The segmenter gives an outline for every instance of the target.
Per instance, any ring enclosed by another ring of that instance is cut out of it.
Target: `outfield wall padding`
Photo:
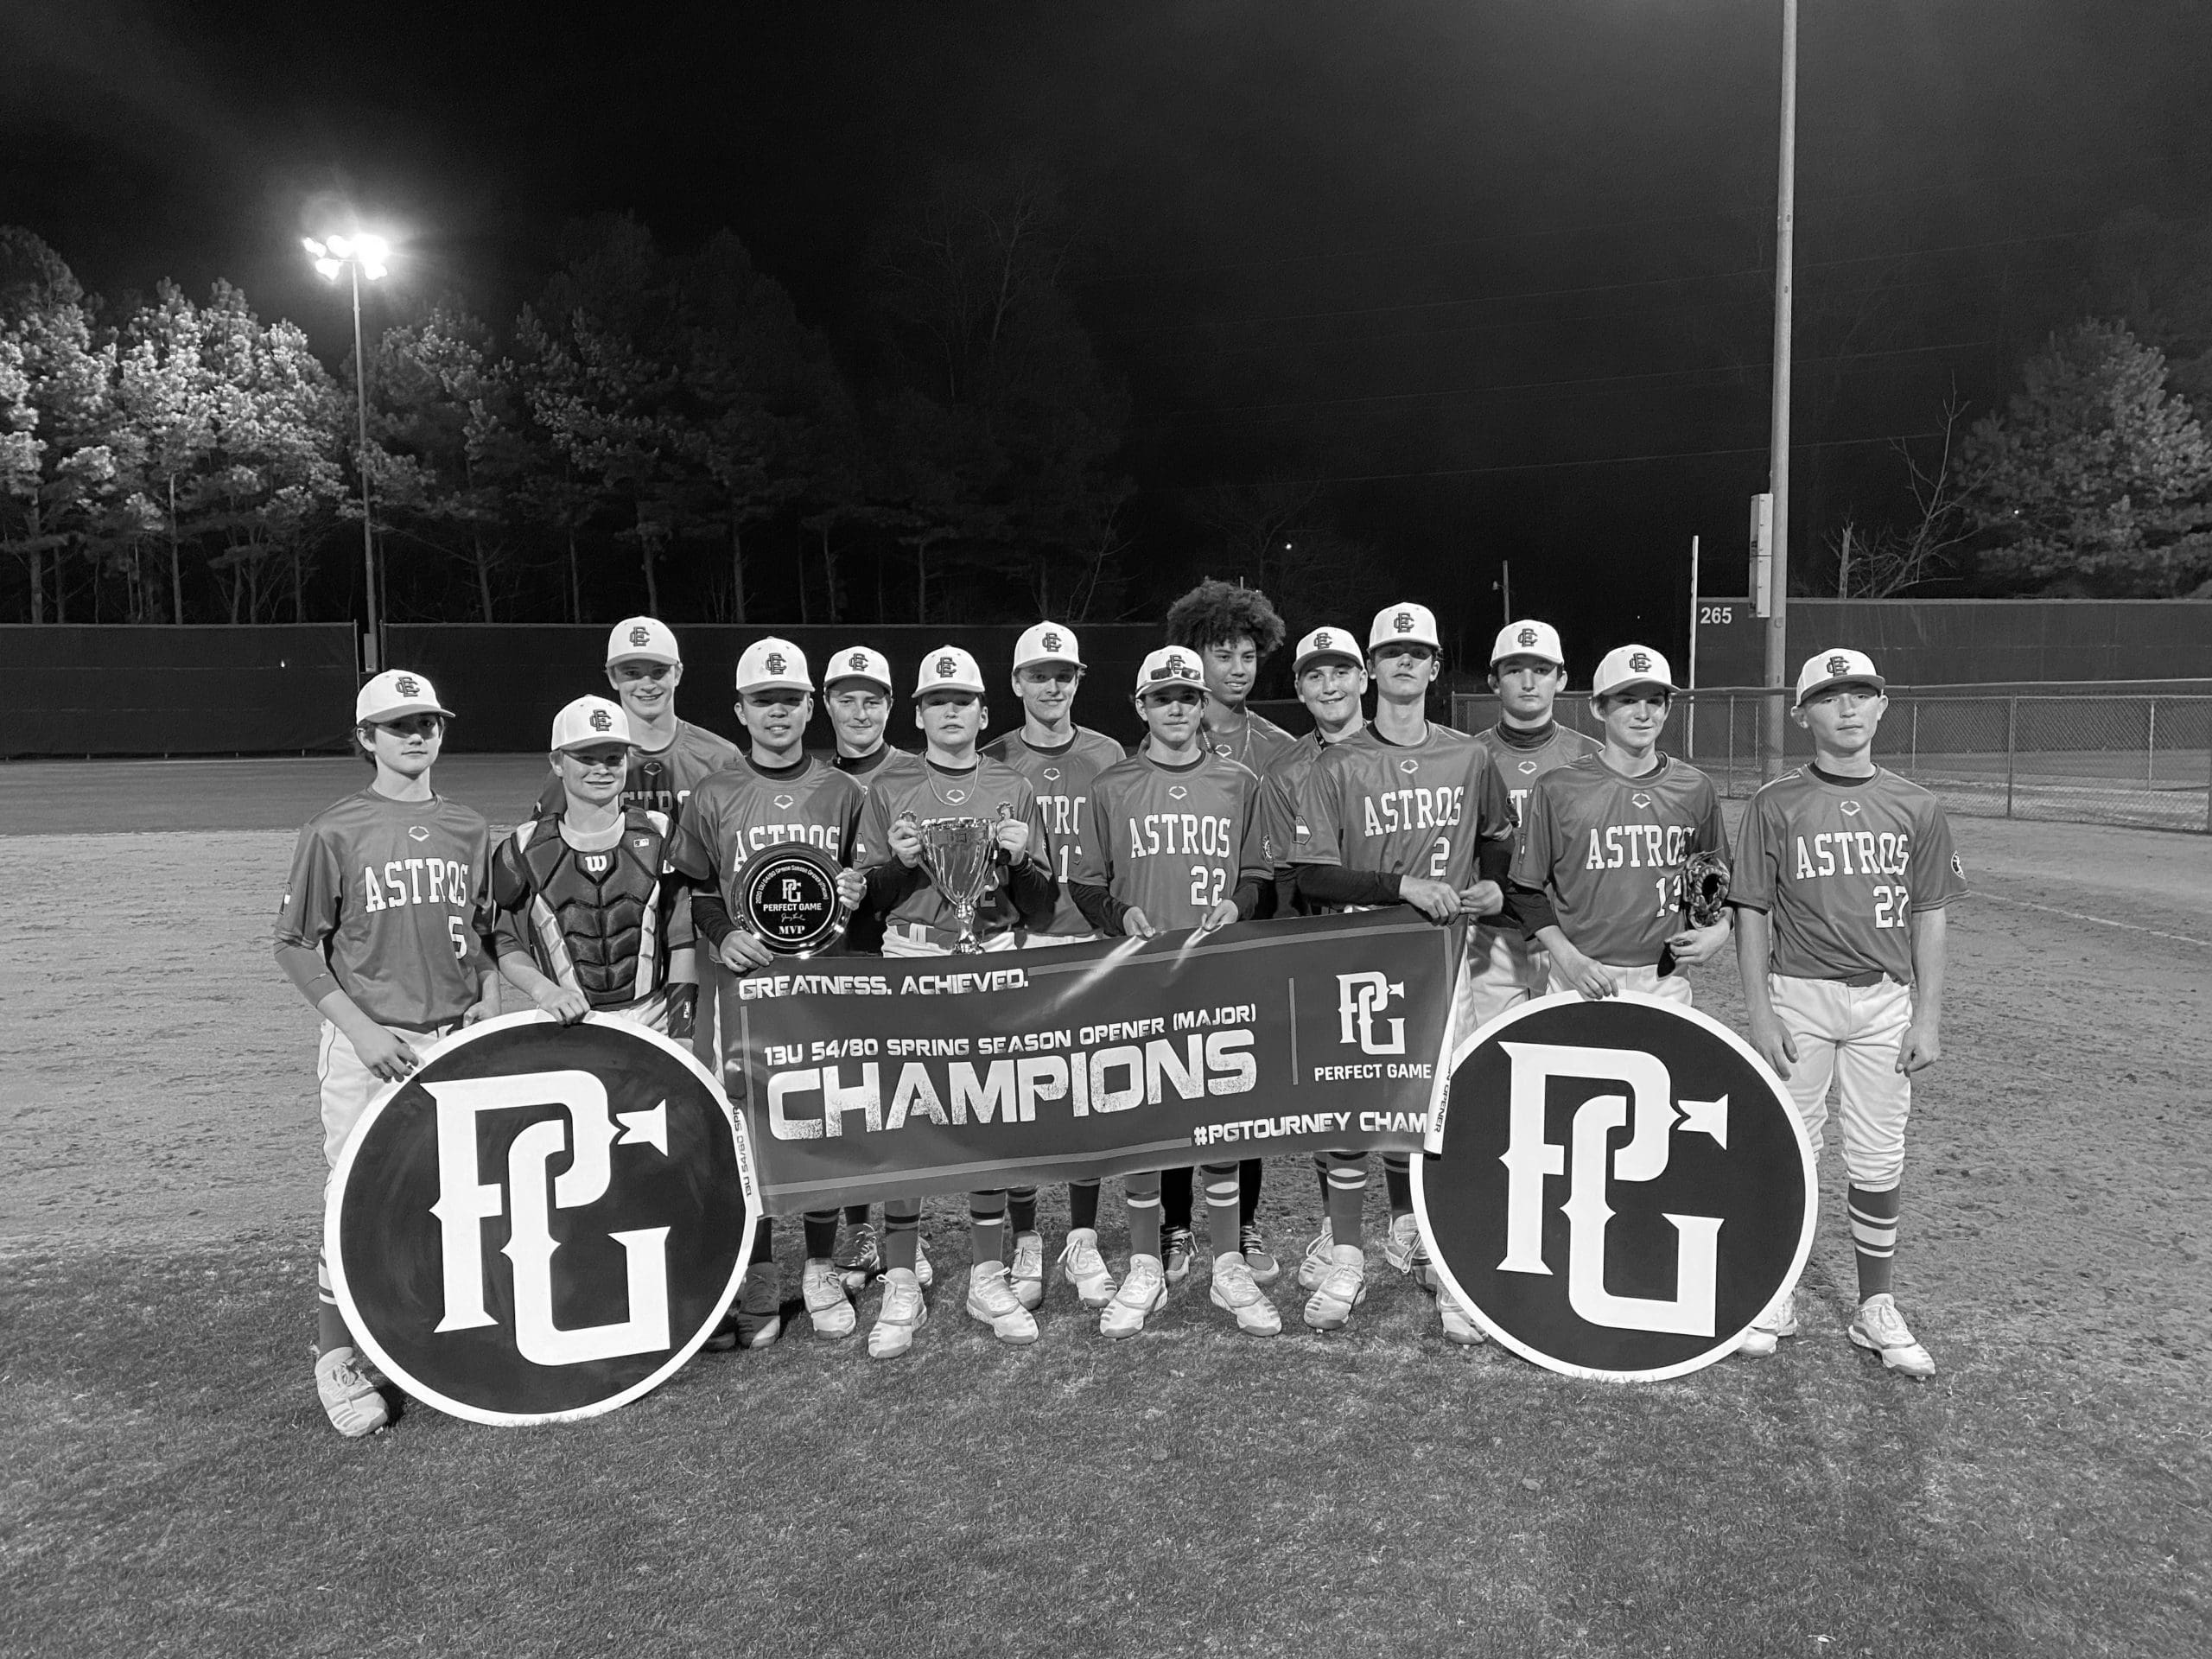
[[[1813,652],[1840,644],[1866,651],[1893,684],[1923,687],[2009,683],[2202,679],[2212,677],[2212,603],[2177,601],[2110,601],[2079,599],[1844,600],[1792,597],[1789,604],[1787,656],[1791,672]],[[1701,627],[1696,679],[1705,686],[1756,685],[1765,680],[1760,624],[1720,632]],[[1749,608],[1745,601],[1707,597],[1700,609],[1716,605]]]
[[[447,739],[449,751],[469,753],[523,753],[546,746],[552,716],[564,703],[585,694],[610,695],[604,667],[607,625],[408,625],[387,626],[385,641],[388,663],[428,675],[456,716]],[[898,685],[888,738],[899,747],[918,747],[910,701],[921,658],[931,649],[950,643],[975,654],[988,690],[987,740],[1018,727],[1022,714],[1010,687],[1011,655],[1021,629],[1003,626],[750,626],[686,623],[677,627],[685,671],[677,702],[682,717],[737,741],[733,671],[743,648],[768,632],[793,642],[805,653],[818,687],[832,653],[862,643],[888,655]],[[1156,625],[1101,625],[1077,629],[1087,670],[1077,709],[1077,721],[1126,743],[1141,735],[1129,696],[1143,656],[1163,642]],[[829,748],[834,739],[819,709],[807,738],[810,747]]]
[[[0,625],[0,704],[15,714],[0,736],[0,758],[342,752],[346,747],[353,700],[359,681],[353,626],[339,624],[135,626]]]

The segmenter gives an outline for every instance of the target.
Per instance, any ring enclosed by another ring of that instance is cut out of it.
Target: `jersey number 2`
[[[1192,867],[1192,903],[1202,911],[1209,910],[1221,900],[1226,874],[1225,868],[1211,868],[1201,865]]]

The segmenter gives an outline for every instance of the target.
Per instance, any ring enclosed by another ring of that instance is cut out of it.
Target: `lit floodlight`
[[[371,280],[380,279],[387,274],[387,267],[380,263],[369,263],[363,267],[363,276]]]
[[[323,243],[314,238],[302,238],[302,245],[311,257],[319,261],[327,257],[327,250]]]
[[[325,257],[315,260],[315,268],[320,276],[334,283],[344,270],[343,262]]]
[[[389,244],[383,238],[370,234],[356,236],[353,244],[354,251],[365,265],[382,265],[390,253]]]
[[[354,251],[351,238],[342,236],[334,235],[327,238],[327,247],[331,255],[340,259],[350,257]]]

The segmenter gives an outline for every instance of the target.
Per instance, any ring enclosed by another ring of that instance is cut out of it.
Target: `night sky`
[[[1038,156],[1059,172],[1082,234],[1070,290],[1104,361],[1130,391],[1127,469],[1146,549],[1188,548],[1194,499],[1217,480],[1325,480],[1332,514],[1471,634],[1496,625],[1497,562],[1511,559],[1516,609],[1554,616],[1574,635],[1681,641],[1689,537],[1705,537],[1711,591],[1741,590],[1746,496],[1765,485],[1779,0],[1531,0],[1395,4],[1249,0],[1005,4],[829,3],[567,10],[486,3],[318,8],[73,1],[0,10],[0,221],[28,225],[64,253],[86,285],[125,305],[168,275],[196,292],[227,276],[266,314],[299,320],[334,364],[346,350],[345,313],[297,255],[297,238],[355,210],[404,243],[397,280],[504,320],[543,284],[564,219],[632,210],[675,247],[728,225],[834,343],[854,327],[868,231],[943,162]],[[1901,469],[1881,440],[1929,430],[1951,385],[1979,409],[2001,400],[2022,353],[2085,308],[2094,231],[2121,212],[2203,216],[2212,151],[2202,103],[2212,9],[2177,0],[1805,0],[1802,52],[1795,544],[1800,557],[1842,513],[1893,511]]]

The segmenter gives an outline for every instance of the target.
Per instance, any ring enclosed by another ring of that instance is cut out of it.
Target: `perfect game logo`
[[[451,1414],[484,1423],[512,1424],[578,1419],[608,1411],[648,1391],[682,1366],[715,1330],[736,1293],[757,1208],[748,1149],[719,1091],[689,1052],[659,1035],[605,1015],[566,1027],[535,1012],[486,1022],[437,1046],[416,1073],[372,1103],[340,1155],[326,1214],[326,1252],[340,1309],[371,1357],[410,1394]]]
[[[1789,1096],[1769,1069],[1737,1035],[1695,1010],[1631,995],[1589,1001],[1572,994],[1525,1004],[1490,1024],[1452,1074],[1447,1109],[1432,1120],[1425,1158],[1414,1160],[1414,1199],[1442,1280],[1502,1343],[1535,1362],[1575,1376],[1651,1380],[1681,1375],[1723,1357],[1804,1262],[1817,1204],[1809,1146]]]

